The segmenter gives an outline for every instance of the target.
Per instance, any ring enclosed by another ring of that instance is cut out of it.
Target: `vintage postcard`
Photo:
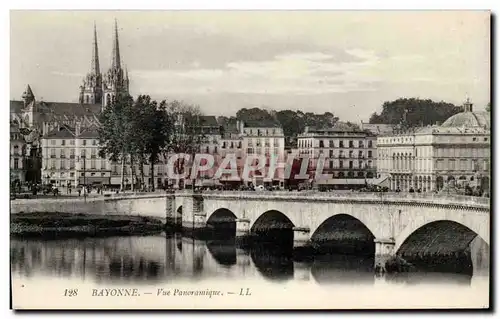
[[[10,252],[12,308],[18,310],[47,309],[149,309],[180,310],[207,309],[490,309],[490,192],[491,186],[490,11],[10,11]]]

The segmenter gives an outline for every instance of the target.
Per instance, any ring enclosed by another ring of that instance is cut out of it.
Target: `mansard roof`
[[[35,107],[42,113],[51,113],[54,115],[64,116],[63,115],[80,117],[87,116],[91,116],[94,114],[99,114],[101,110],[101,104],[85,104],[66,102],[53,102],[39,101],[41,102],[36,102]],[[24,102],[22,101],[10,100],[10,113],[21,113],[24,106]]]
[[[201,125],[204,126],[219,126],[219,125],[215,116],[201,116]]]
[[[82,128],[79,136],[75,137],[75,132],[76,132],[75,128],[63,126],[63,127],[56,128],[47,134],[44,138],[47,139],[75,139],[73,138],[89,139],[98,138],[99,136],[98,131],[96,127],[92,127]]]

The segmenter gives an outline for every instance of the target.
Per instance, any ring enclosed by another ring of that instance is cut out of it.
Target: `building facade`
[[[27,159],[27,145],[24,136],[22,135],[18,124],[11,122],[10,125],[10,164],[9,162],[10,170],[10,175],[11,183],[24,183],[26,179]]]
[[[383,135],[378,138],[378,169],[380,174],[388,178],[391,190],[407,191],[411,189],[423,191],[441,191],[446,184],[451,182],[460,186],[467,185],[472,187],[477,186],[489,191],[491,146],[490,135],[490,112],[473,112],[471,103],[468,99],[463,106],[463,111],[451,117],[441,125],[416,128],[409,132]]]
[[[315,182],[316,184],[329,188],[362,187],[376,177],[376,161],[377,157],[376,150],[377,145],[376,136],[368,130],[362,130],[356,125],[338,122],[332,128],[314,128],[306,127],[304,133],[300,134],[298,138],[298,152],[301,157],[308,157],[310,162],[310,171],[314,174],[319,167],[319,158],[324,158],[322,174],[330,174],[331,178]]]
[[[284,168],[277,168],[274,172],[274,174],[270,173],[272,158],[278,163],[283,163],[286,161],[285,150],[285,136],[282,128],[278,123],[267,121],[251,121],[245,122],[239,121],[237,125],[242,138],[242,143],[244,163],[248,161],[251,166],[262,166],[256,161],[245,160],[250,156],[258,155],[259,156],[265,156],[267,162],[263,165],[263,169],[257,170],[249,174],[249,180],[243,182],[247,185],[251,184],[255,186],[263,185],[264,186],[273,186],[284,187]]]
[[[42,172],[42,178],[45,184],[51,184],[57,187],[64,188],[74,188],[80,185],[106,185],[110,184],[111,172],[108,159],[99,157],[98,133],[96,127],[88,128],[82,128],[78,126],[74,128],[62,127],[55,129],[42,138],[42,155],[43,159]]]

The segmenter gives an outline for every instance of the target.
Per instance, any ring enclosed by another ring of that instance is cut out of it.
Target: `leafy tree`
[[[173,124],[168,141],[166,152],[169,153],[186,154],[190,155],[190,159],[189,163],[193,163],[194,157],[200,150],[202,144],[206,143],[206,136],[202,128],[202,115],[199,106],[192,105],[177,101],[169,102],[166,108],[168,116],[172,119]],[[175,162],[176,167],[179,172],[183,171],[188,163],[186,163],[182,160]]]
[[[430,125],[444,121],[453,115],[461,112],[462,108],[446,102],[436,102],[426,98],[426,100],[413,98],[401,98],[394,101],[383,103],[381,114],[373,113],[370,118],[370,123],[375,124],[400,124],[407,127],[413,127],[421,125]]]
[[[120,189],[124,190],[124,179],[125,161],[127,156],[132,153],[133,149],[133,118],[134,118],[132,109],[133,101],[132,96],[120,94],[99,114],[99,122],[100,124],[98,128],[100,149],[100,156],[104,157],[108,156],[113,162],[121,161],[121,176]]]
[[[133,135],[131,141],[132,145],[131,166],[135,172],[134,158],[138,160],[141,177],[141,183],[144,183],[144,164],[148,162],[150,171],[150,176],[154,177],[154,168],[167,144],[172,127],[172,122],[166,110],[166,102],[162,101],[159,105],[147,95],[141,95],[136,100],[133,107]],[[152,177],[151,187],[154,191],[154,181]]]
[[[488,103],[485,109],[486,109],[487,112],[490,112],[491,110],[491,102],[488,102]]]

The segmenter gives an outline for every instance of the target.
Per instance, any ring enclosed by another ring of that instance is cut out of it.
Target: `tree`
[[[190,164],[194,163],[194,157],[200,150],[202,144],[206,142],[206,137],[203,131],[202,126],[203,118],[199,106],[191,105],[178,101],[174,101],[167,104],[166,107],[167,113],[172,122],[171,129],[166,150],[167,153],[188,154],[190,157]],[[186,163],[182,160],[175,162],[178,171],[184,171]]]
[[[432,125],[438,122],[442,122],[444,121],[453,115],[462,111],[462,108],[446,102],[436,102],[429,99],[424,100],[413,98],[402,98],[389,102],[385,102],[383,103],[381,114],[373,113],[370,118],[370,124],[400,124],[409,127],[414,127],[422,125]]]
[[[123,94],[118,94],[109,105],[107,105],[98,117],[100,125],[98,129],[99,137],[99,143],[101,147],[99,154],[102,157],[109,157],[113,162],[121,161],[121,176],[120,189],[124,190],[124,173],[126,157],[133,152],[133,146],[134,126],[133,118],[134,118],[132,106],[134,101],[131,96]]]
[[[491,102],[488,102],[488,103],[485,109],[486,109],[487,112],[490,112],[491,110]]]

